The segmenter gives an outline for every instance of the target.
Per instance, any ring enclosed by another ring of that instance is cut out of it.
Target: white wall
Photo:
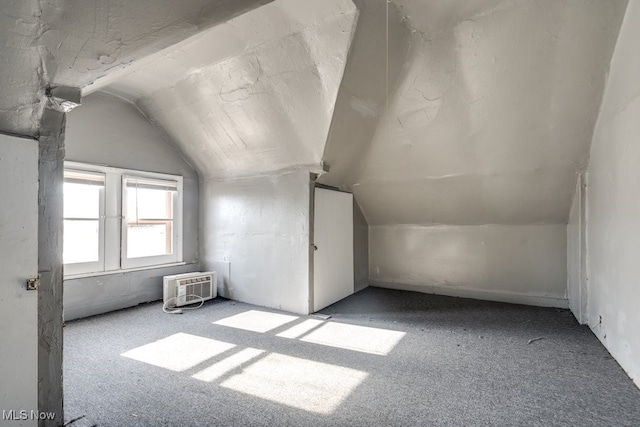
[[[162,299],[162,276],[197,271],[197,264],[187,264],[182,266],[166,267],[120,273],[115,273],[77,279],[68,279],[64,281],[64,320],[67,321],[116,310],[137,305],[144,302],[155,301]]]
[[[38,237],[36,232],[38,225],[38,142],[30,139],[24,139],[0,134],[0,178],[2,182],[0,189],[0,196],[10,209],[0,209],[0,300],[0,387],[0,410],[30,411],[38,409],[38,291],[27,291],[26,286],[26,279],[38,275]],[[29,420],[10,422],[1,418],[0,425],[35,426],[37,422]]]
[[[219,272],[223,282],[218,291],[221,296],[253,304],[304,314],[309,311],[309,264],[310,188],[309,173],[303,170],[279,174],[228,180],[210,180],[202,182],[200,194],[202,239],[201,258],[203,269],[214,269]]]
[[[588,295],[586,267],[586,238],[585,234],[586,228],[585,218],[586,214],[586,197],[585,174],[580,174],[577,180],[576,189],[569,216],[567,227],[567,292],[570,309],[578,321],[582,324],[588,323],[588,314],[587,309]]]
[[[413,290],[422,292],[544,306],[567,307],[566,294],[566,225],[560,224],[515,226],[495,225],[463,226],[370,226],[370,279],[373,286]]]
[[[128,169],[183,175],[183,259],[189,266],[168,267],[138,272],[118,273],[114,275],[66,279],[64,296],[65,320],[106,312],[161,298],[161,277],[167,275],[198,270],[198,175],[166,138],[160,130],[146,119],[135,106],[119,98],[106,93],[98,92],[83,99],[82,105],[68,114],[66,137],[66,160],[98,164]]]
[[[354,292],[357,292],[369,286],[369,226],[354,196],[353,205],[354,261]]]
[[[589,294],[589,325],[597,336],[636,383],[640,386],[640,250],[640,168],[637,163],[640,156],[640,58],[638,47],[640,36],[640,1],[630,1],[614,53],[601,111],[596,128],[592,145],[588,181],[587,230]]]

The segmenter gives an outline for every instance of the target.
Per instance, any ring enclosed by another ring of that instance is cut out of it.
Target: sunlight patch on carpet
[[[182,372],[226,351],[227,351],[237,346],[229,343],[184,333],[178,333],[165,338],[161,339],[149,344],[138,347],[121,354],[122,356],[156,366],[178,372]]]
[[[297,320],[299,317],[295,316],[252,310],[251,310],[213,322],[213,324],[251,331],[264,333],[279,327],[290,322]]]
[[[328,322],[299,339],[302,341],[313,343],[356,351],[372,354],[383,355],[388,355],[402,339],[407,334],[403,332],[377,328],[360,326],[333,322]]]
[[[340,405],[367,377],[368,373],[362,371],[285,355],[277,353],[272,353],[244,369],[242,373],[233,376],[222,382],[220,386],[284,405],[319,414],[332,414]]]
[[[207,382],[212,382],[257,357],[266,352],[265,351],[253,348],[246,348],[237,353],[230,356],[195,374],[192,377],[199,380]]]

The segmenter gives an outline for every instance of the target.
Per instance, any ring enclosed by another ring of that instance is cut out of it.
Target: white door
[[[354,293],[353,238],[353,198],[352,194],[316,188],[314,196],[314,242],[316,249],[314,253],[314,279],[313,312],[318,311]]]
[[[0,134],[0,404],[0,425],[37,425],[37,421],[30,419],[32,410],[37,412],[37,353],[38,349],[37,328],[37,306],[38,292],[26,290],[26,279],[37,276],[38,198],[38,142]],[[28,418],[20,421],[7,421],[7,417],[15,419]]]

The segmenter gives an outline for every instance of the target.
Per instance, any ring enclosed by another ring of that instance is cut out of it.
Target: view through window
[[[87,268],[91,269],[99,267],[94,263],[99,263],[101,259],[101,234],[104,214],[102,204],[104,192],[105,178],[104,174],[70,170],[66,170],[64,176],[64,216],[63,259],[65,264],[84,264],[93,263]]]
[[[67,162],[64,174],[64,242],[63,257],[66,275],[103,272],[181,262],[182,177],[170,175],[121,169]]]
[[[137,258],[151,256],[168,255],[173,253],[173,196],[177,189],[177,183],[137,178],[125,178],[125,184],[127,211],[127,226],[126,230],[127,238],[127,258]]]

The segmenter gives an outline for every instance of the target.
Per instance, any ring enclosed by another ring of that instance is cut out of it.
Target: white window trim
[[[127,169],[70,161],[65,161],[64,168],[79,171],[101,173],[105,174],[105,185],[102,190],[101,197],[101,239],[102,244],[100,250],[101,257],[99,263],[64,264],[65,276],[78,276],[89,277],[93,275],[100,275],[173,265],[183,263],[183,176]],[[126,254],[126,222],[123,214],[126,210],[126,202],[123,197],[124,193],[123,187],[125,176],[130,176],[177,182],[178,191],[174,197],[174,253],[170,255],[127,259]],[[92,272],[86,268],[97,269]]]
[[[98,256],[98,260],[93,262],[86,262],[65,264],[65,274],[76,274],[91,273],[97,271],[104,271],[105,265],[105,256],[104,245],[99,245]],[[105,199],[106,177],[105,178],[104,185],[100,186],[99,195],[99,215],[98,219],[99,223],[99,242],[104,242],[105,232]],[[70,167],[65,167],[65,172],[68,170],[81,173],[95,173],[98,171],[91,171],[82,169],[78,169]],[[106,175],[100,172],[99,171],[101,175]],[[64,220],[68,219],[64,216]]]
[[[111,271],[106,271],[86,273],[70,274],[65,274],[64,279],[69,280],[93,277],[113,275],[120,274],[150,270],[168,268],[182,266],[189,264],[196,264],[198,263],[177,262],[179,263],[166,264],[149,266],[136,268],[115,270]]]
[[[183,187],[182,177],[147,173],[143,172],[131,172],[122,175],[122,212],[123,212],[121,224],[121,268],[126,269],[166,264],[176,263],[182,261],[182,212],[183,198],[182,185]],[[128,223],[125,213],[128,211],[127,206],[127,197],[125,197],[126,186],[125,182],[127,178],[152,178],[161,181],[175,181],[177,184],[177,190],[173,196],[173,253],[168,255],[132,258],[128,258],[127,253],[127,237]]]

